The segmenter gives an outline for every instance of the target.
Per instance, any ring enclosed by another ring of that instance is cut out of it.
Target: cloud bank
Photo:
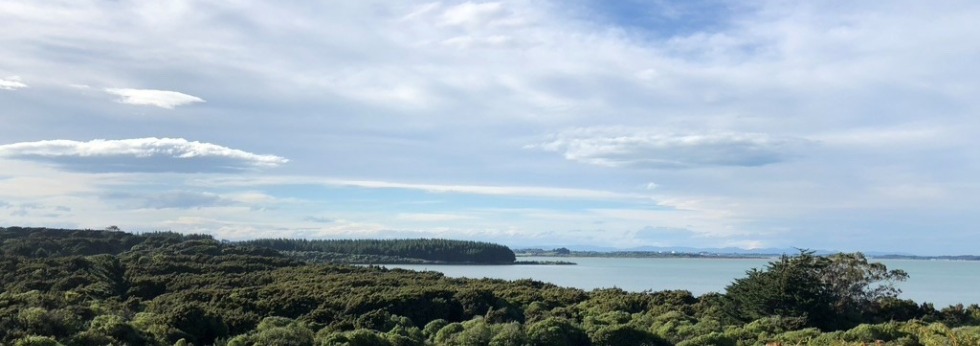
[[[133,105],[139,105],[154,106],[167,109],[172,109],[178,106],[204,102],[206,101],[198,97],[174,91],[145,89],[113,88],[109,88],[104,91],[110,94],[120,96],[118,102]]]
[[[85,142],[69,140],[50,140],[0,145],[0,157],[50,162],[71,170],[106,172],[119,171],[180,172],[234,171],[250,169],[276,167],[289,161],[284,158],[273,155],[260,155],[209,143],[205,143],[178,138],[138,138],[136,139],[110,140],[99,139]]]

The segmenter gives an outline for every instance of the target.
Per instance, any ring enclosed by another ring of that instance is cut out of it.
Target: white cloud
[[[332,223],[336,221],[336,219],[328,217],[318,216],[308,216],[302,219],[304,221],[316,223]]]
[[[0,145],[0,157],[14,158],[53,162],[71,169],[77,169],[85,171],[204,171],[213,170],[218,171],[273,167],[286,163],[287,159],[272,155],[260,155],[209,143],[193,142],[180,138],[139,138],[135,139],[111,140],[99,139],[85,142],[69,140],[50,140]]]
[[[5,78],[0,78],[0,90],[15,90],[29,87],[28,85],[22,82],[21,78],[17,76],[12,76]]]
[[[716,132],[702,133],[680,133],[665,131],[619,128],[583,128],[563,131],[553,135],[551,140],[535,145],[527,146],[560,153],[568,160],[595,165],[612,167],[651,168],[660,169],[687,168],[709,166],[760,166],[784,161],[796,153],[801,145],[808,141],[800,138],[782,137],[758,133]]]
[[[94,187],[93,179],[83,174],[56,171],[39,163],[8,159],[3,157],[0,153],[0,165],[3,169],[5,174],[11,174],[11,176],[0,179],[0,199],[11,201],[35,201],[39,199],[54,198],[64,196],[95,193],[98,189]]]
[[[429,223],[440,223],[444,222],[466,220],[473,219],[473,216],[455,214],[435,213],[401,213],[396,216],[397,220],[412,222]]]
[[[484,26],[506,15],[506,12],[502,3],[496,2],[475,3],[471,2],[466,2],[461,4],[447,8],[441,15],[441,24],[449,26],[479,27]]]
[[[117,193],[110,194],[102,197],[111,200],[118,200],[125,201],[125,207],[157,209],[189,209],[228,206],[234,204],[232,201],[228,200],[217,194],[208,192],[188,191],[168,191],[160,193],[156,192],[147,194]]]
[[[892,185],[875,187],[871,190],[881,195],[881,197],[897,201],[907,201],[918,204],[923,203],[934,203],[948,197],[950,193],[946,187],[938,184],[920,184],[914,185],[907,184],[903,185]]]
[[[280,199],[264,194],[256,192],[220,193],[192,190],[178,190],[176,191],[124,192],[110,192],[103,194],[100,198],[109,201],[122,201],[126,203],[120,205],[120,209],[138,208],[161,209],[192,209],[226,207],[248,207],[254,210],[261,210],[273,205],[288,203],[290,201]]]
[[[452,193],[497,196],[511,196],[578,199],[617,200],[649,200],[649,196],[641,194],[586,189],[533,186],[460,185],[444,184],[429,184],[366,180],[350,180],[315,177],[287,176],[277,177],[260,177],[238,178],[234,177],[205,179],[198,181],[198,184],[214,186],[302,185],[306,184],[315,185],[365,188],[374,189],[396,189],[415,190],[433,193]]]
[[[365,188],[390,188],[419,190],[436,193],[458,193],[507,196],[519,196],[565,198],[585,198],[608,199],[637,198],[639,195],[596,190],[530,186],[492,186],[470,185],[451,185],[404,183],[397,182],[350,180],[325,180],[324,183],[332,185],[360,187]]]
[[[833,146],[856,147],[872,147],[893,148],[897,145],[914,145],[919,147],[931,144],[945,144],[956,138],[956,132],[949,129],[932,126],[920,126],[887,127],[883,128],[855,128],[836,132],[813,135],[811,139]]]
[[[360,71],[349,73],[345,73],[322,83],[324,87],[328,88],[335,94],[378,107],[384,107],[396,109],[423,109],[428,108],[439,101],[437,96],[430,93],[423,82],[416,81],[412,75],[402,75],[397,71],[384,71],[380,69],[372,71]]]
[[[104,90],[110,94],[116,95],[121,97],[117,102],[128,104],[154,106],[167,109],[172,109],[176,107],[196,103],[202,103],[206,101],[198,97],[174,91],[146,89],[112,88],[108,88]]]
[[[475,47],[507,47],[514,44],[514,39],[507,36],[497,35],[486,37],[479,37],[468,35],[464,36],[459,36],[450,38],[442,41],[442,44],[455,48],[464,49]]]

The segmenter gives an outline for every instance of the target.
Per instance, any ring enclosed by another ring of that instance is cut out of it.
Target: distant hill
[[[209,235],[197,234],[182,234],[171,232],[155,232],[135,234],[114,230],[85,230],[17,227],[0,228],[0,254],[37,258],[68,256],[117,255],[132,251],[166,250],[180,253],[226,251],[245,251],[250,253],[283,255],[296,259],[320,263],[357,264],[409,264],[413,263],[474,264],[514,264],[515,253],[505,246],[492,243],[441,239],[427,239],[375,240],[370,239],[344,240],[266,239],[235,242],[220,242]]]
[[[315,262],[375,264],[412,263],[488,264],[512,264],[516,261],[514,252],[505,246],[491,243],[442,239],[353,239],[331,240],[281,239],[259,239],[239,242],[237,244],[273,249],[287,255]]]

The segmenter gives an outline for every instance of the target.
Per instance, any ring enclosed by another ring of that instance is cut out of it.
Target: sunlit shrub
[[[718,332],[712,332],[712,333],[700,335],[694,337],[680,342],[675,345],[679,346],[733,346],[737,345],[735,338]]]
[[[521,324],[514,322],[510,323],[493,325],[493,336],[489,342],[489,346],[521,346],[525,345],[527,339]]]
[[[63,346],[58,341],[50,337],[44,336],[28,336],[18,340],[14,344],[14,346]]]

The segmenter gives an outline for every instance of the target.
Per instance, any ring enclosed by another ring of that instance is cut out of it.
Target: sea
[[[591,257],[517,257],[522,261],[552,261],[559,260],[577,263],[573,265],[384,265],[389,268],[401,268],[422,271],[439,271],[449,277],[488,278],[511,280],[528,279],[547,282],[562,286],[589,290],[614,287],[629,291],[687,290],[697,295],[713,292],[723,292],[734,280],[745,276],[746,271],[755,268],[763,269],[771,259],[689,258],[613,258]],[[886,265],[890,269],[901,269],[909,274],[909,280],[895,284],[901,291],[900,298],[913,300],[918,303],[929,302],[938,308],[958,304],[980,304],[980,261],[920,260],[872,260]]]

